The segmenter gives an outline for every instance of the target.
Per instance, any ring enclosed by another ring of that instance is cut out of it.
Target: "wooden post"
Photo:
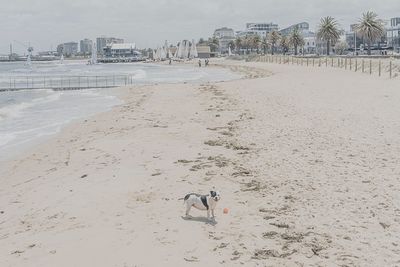
[[[331,61],[331,67],[335,66],[334,65],[334,60],[332,56]]]
[[[356,60],[355,58],[355,72],[357,72],[358,68],[357,58]]]
[[[372,61],[370,58],[370,65],[369,63],[370,67],[369,65],[370,71],[370,75],[372,75]]]
[[[325,62],[326,68],[328,65],[328,58],[326,57]]]
[[[345,70],[347,70],[347,58],[345,58]]]
[[[321,58],[319,58],[319,67],[321,67]]]
[[[379,60],[379,76],[381,76],[381,60]]]
[[[350,57],[349,69],[352,70],[352,61]]]
[[[362,61],[362,73],[364,73],[364,58]]]

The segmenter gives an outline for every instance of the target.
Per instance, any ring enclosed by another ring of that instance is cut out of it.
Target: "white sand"
[[[228,266],[395,266],[400,265],[400,82],[337,69],[314,69],[274,64],[223,62],[259,76],[273,72],[269,77],[195,86],[190,84],[147,86],[121,90],[125,104],[113,110],[67,127],[60,134],[29,152],[0,166],[0,266],[216,266],[220,264]],[[183,220],[184,208],[180,198],[189,192],[207,192],[214,187],[222,192],[222,199],[218,206],[216,224],[206,224],[205,212],[193,211],[194,220]],[[222,213],[223,207],[231,209],[227,216]]]

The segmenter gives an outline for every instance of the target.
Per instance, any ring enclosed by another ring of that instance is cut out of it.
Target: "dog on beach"
[[[214,211],[216,207],[217,202],[221,199],[220,194],[218,191],[210,191],[210,195],[202,195],[194,193],[187,194],[183,199],[184,199],[184,204],[186,207],[186,217],[191,217],[189,213],[191,208],[194,207],[200,210],[207,210],[207,217],[209,221],[210,219],[210,210],[211,212],[212,218],[215,219]]]

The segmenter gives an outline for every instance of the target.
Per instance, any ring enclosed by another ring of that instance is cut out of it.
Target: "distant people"
[[[172,63],[172,59],[170,58],[169,58],[169,65],[173,64]]]
[[[207,59],[205,59],[205,66],[207,67],[209,64],[209,60]]]
[[[199,67],[201,67],[202,64],[200,58],[198,62]]]

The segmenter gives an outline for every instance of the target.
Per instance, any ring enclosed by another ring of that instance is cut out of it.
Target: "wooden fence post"
[[[381,60],[379,60],[379,76],[381,76]]]
[[[370,67],[369,66],[370,69],[370,75],[372,75],[372,61],[370,58],[370,65],[369,63]]]
[[[362,73],[364,73],[364,58],[362,61]]]

